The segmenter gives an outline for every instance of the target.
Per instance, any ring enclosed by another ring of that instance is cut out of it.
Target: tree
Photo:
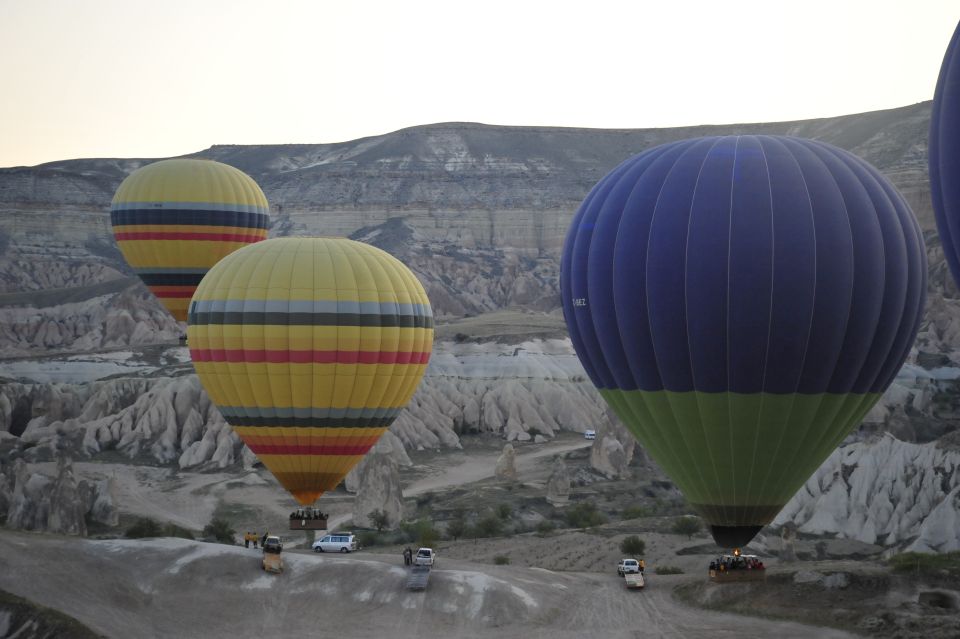
[[[233,545],[235,541],[236,532],[227,521],[215,517],[203,530],[204,537],[212,537],[221,543]]]
[[[496,513],[501,520],[505,520],[509,519],[512,515],[512,509],[510,505],[506,503],[500,503],[496,509]]]
[[[369,518],[379,534],[389,525],[389,516],[385,511],[378,509],[369,513]]]
[[[581,502],[574,505],[567,510],[565,514],[568,525],[575,528],[588,528],[600,525],[606,523],[607,519],[605,515],[597,509],[595,505],[591,502]]]
[[[125,535],[128,538],[136,538],[157,537],[162,536],[162,529],[158,523],[148,518],[139,518],[135,523],[126,530]]]
[[[462,537],[466,530],[466,521],[462,518],[457,518],[448,522],[446,528],[447,535],[455,541],[461,537]]]
[[[695,534],[699,533],[701,529],[701,522],[697,517],[689,516],[682,516],[684,517],[679,517],[673,522],[672,530],[675,534],[684,535],[690,539]]]
[[[638,535],[632,535],[623,539],[620,544],[620,551],[626,555],[635,556],[642,556],[645,551],[645,543]]]
[[[477,537],[494,537],[500,534],[502,530],[502,521],[494,513],[490,513],[477,522],[474,529]]]

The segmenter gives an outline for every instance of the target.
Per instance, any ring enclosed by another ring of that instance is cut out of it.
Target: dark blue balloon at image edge
[[[956,283],[960,286],[960,25],[958,25],[949,44],[943,60],[934,97],[931,118],[929,142],[929,172],[932,202],[937,225],[946,260]]]
[[[621,419],[683,492],[690,506],[705,518],[720,546],[740,547],[774,517],[819,465],[860,421],[891,383],[908,354],[922,319],[926,284],[926,259],[920,228],[903,198],[879,171],[851,153],[823,142],[783,136],[728,136],[685,140],[656,147],[623,162],[593,187],[571,222],[561,257],[561,293],[564,315],[574,348],[592,382]]]

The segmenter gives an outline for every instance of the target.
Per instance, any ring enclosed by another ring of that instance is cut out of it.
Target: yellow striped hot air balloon
[[[388,428],[413,395],[427,365],[432,346],[434,317],[423,286],[403,263],[380,249],[344,238],[276,238],[248,246],[225,257],[206,274],[191,301],[188,324],[190,352],[200,381],[233,429],[299,503],[309,506],[324,492],[334,488]]]
[[[238,169],[215,161],[194,159],[172,159],[152,163],[130,174],[120,185],[111,203],[111,220],[115,238],[125,259],[150,289],[178,321],[186,321],[190,298],[207,270],[225,256],[245,245],[266,239],[269,216],[268,203],[262,191],[253,179]]]

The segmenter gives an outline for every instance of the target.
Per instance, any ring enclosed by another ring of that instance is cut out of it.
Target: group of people
[[[266,541],[269,534],[268,532],[264,533],[262,537],[258,536],[256,532],[247,531],[244,535],[244,543],[246,548],[249,548],[251,543],[255,549],[258,547],[258,543],[262,546]]]
[[[290,513],[290,520],[327,520],[329,515],[316,509],[308,508],[300,508]]]
[[[721,572],[732,570],[755,570],[764,569],[764,564],[760,558],[736,556],[731,557],[724,556],[715,560],[711,561],[709,569]]]

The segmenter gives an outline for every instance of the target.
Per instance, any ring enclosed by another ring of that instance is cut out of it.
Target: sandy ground
[[[274,637],[293,633],[311,636],[418,638],[427,637],[557,639],[589,638],[694,637],[848,637],[846,633],[787,622],[778,622],[686,608],[670,595],[672,586],[689,577],[661,577],[644,591],[627,591],[615,575],[484,565],[441,558],[425,593],[404,590],[405,572],[393,556],[360,553],[348,556],[285,552],[286,572],[280,576],[263,574],[258,565],[259,554],[251,549],[174,539],[96,541],[0,531],[0,588],[62,611],[108,637]]]

